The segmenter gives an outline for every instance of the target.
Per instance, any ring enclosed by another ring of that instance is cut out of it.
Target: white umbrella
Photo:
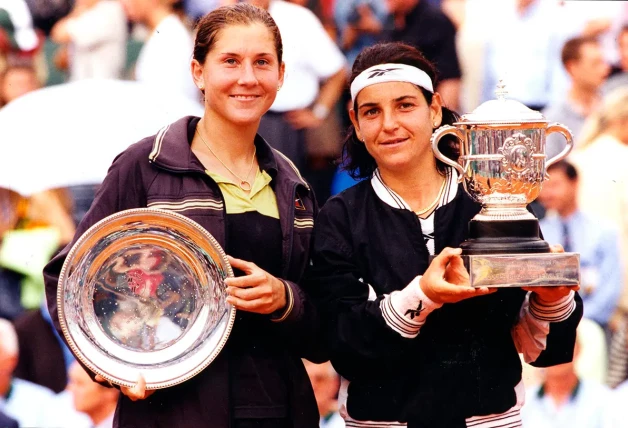
[[[47,189],[82,184],[95,184],[101,182],[115,156],[132,144],[147,136],[155,134],[160,128],[186,115],[202,115],[202,105],[181,95],[165,93],[158,88],[135,82],[110,80],[86,80],[44,88],[17,99],[0,110],[0,186],[17,192],[25,196]]]

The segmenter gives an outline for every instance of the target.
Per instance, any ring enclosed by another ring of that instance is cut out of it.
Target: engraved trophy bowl
[[[577,254],[550,254],[550,245],[540,237],[540,230],[537,218],[527,209],[527,205],[538,197],[549,166],[565,158],[573,147],[572,133],[562,124],[548,122],[541,113],[530,109],[516,101],[506,99],[506,92],[501,81],[496,92],[498,99],[485,102],[471,113],[462,116],[459,121],[451,125],[442,126],[433,133],[431,143],[436,158],[456,169],[465,191],[483,207],[469,224],[469,239],[461,244],[464,256],[469,256],[471,266],[482,257],[483,273],[487,272],[486,267],[508,259],[509,266],[500,266],[499,270],[510,272],[495,279],[491,286],[519,285],[575,285],[579,280],[579,260]],[[460,156],[457,162],[444,156],[437,145],[444,135],[453,135],[460,141]],[[556,132],[564,136],[567,143],[561,153],[549,160],[545,157],[546,136]],[[516,261],[527,259],[526,270],[538,272],[523,280],[514,277],[518,272]],[[551,270],[556,278],[549,278],[530,267],[537,264],[543,272],[542,264],[552,260]],[[574,271],[568,277],[562,277],[562,270]],[[474,284],[472,274],[472,285],[490,285],[486,283]],[[565,265],[555,266],[557,260]],[[544,254],[535,257],[533,253]]]
[[[59,279],[57,302],[60,323],[65,337],[73,352],[84,365],[110,382],[127,387],[135,385],[140,373],[144,376],[147,389],[165,388],[183,382],[199,373],[214,360],[226,343],[235,319],[235,308],[227,303],[224,279],[234,275],[225,254],[212,235],[192,220],[178,214],[153,208],[141,208],[119,212],[103,219],[87,230],[72,247],[64,263]]]

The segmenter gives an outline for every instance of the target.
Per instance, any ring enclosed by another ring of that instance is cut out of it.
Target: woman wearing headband
[[[343,378],[340,394],[341,411],[349,427],[466,427],[520,426],[519,410],[524,399],[519,352],[529,361],[541,367],[571,361],[576,327],[582,313],[581,301],[575,292],[564,287],[539,289],[533,294],[519,288],[494,290],[470,287],[458,247],[467,237],[468,222],[481,208],[458,185],[456,172],[435,159],[429,142],[434,128],[455,122],[457,116],[442,105],[440,94],[434,92],[435,82],[433,68],[416,49],[402,43],[381,44],[365,49],[354,62],[351,84],[353,129],[346,144],[348,172],[359,178],[369,178],[328,201],[320,213],[315,226],[311,261],[304,285],[320,306],[332,362]],[[441,151],[455,160],[459,155],[455,141],[442,141]]]

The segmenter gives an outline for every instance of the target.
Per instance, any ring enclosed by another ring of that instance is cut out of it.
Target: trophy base
[[[489,287],[493,288],[551,286],[576,286],[580,284],[579,253],[525,253],[520,254],[480,255],[461,255],[469,272],[470,282],[471,287]]]
[[[579,253],[551,253],[549,244],[540,238],[540,229],[537,219],[501,221],[471,221],[469,227],[470,236],[468,240],[461,244],[462,257],[469,272],[471,287],[523,287],[546,286],[574,286],[580,284]]]
[[[461,244],[463,255],[473,255],[537,253],[550,253],[550,247],[548,243],[540,238],[540,229],[538,220],[534,219],[528,220],[498,221],[482,221],[472,220],[469,224],[469,239]]]

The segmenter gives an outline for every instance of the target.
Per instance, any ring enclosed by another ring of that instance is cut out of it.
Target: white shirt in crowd
[[[607,421],[608,417],[606,410],[612,392],[604,385],[582,380],[577,389],[566,403],[558,407],[553,399],[540,392],[540,386],[530,388],[526,393],[525,404],[522,409],[523,428],[611,428]]]
[[[270,109],[275,112],[285,112],[310,107],[317,99],[321,82],[332,76],[345,67],[345,58],[335,43],[326,32],[319,19],[307,8],[284,1],[273,0],[270,4],[269,12],[275,21],[281,33],[284,51],[283,58],[285,65],[285,78],[283,87],[278,93],[275,101]]]
[[[606,410],[606,424],[605,428],[620,428],[625,427],[626,423],[627,410],[626,409],[626,403],[628,403],[628,381],[625,381],[618,386],[611,392],[612,394],[608,407]]]
[[[10,392],[8,398],[0,397],[0,410],[18,422],[20,427],[42,427],[49,426],[48,413],[49,405],[54,397],[54,393],[49,389],[25,380],[15,378],[12,382]]]
[[[166,92],[177,92],[185,96],[200,102],[201,94],[193,81],[190,69],[190,64],[192,57],[194,42],[191,34],[184,24],[176,15],[172,14],[162,20],[145,43],[136,62],[135,77],[137,81],[153,85]]]
[[[118,1],[100,1],[91,8],[87,10],[79,16],[70,19],[67,24],[67,29],[72,39],[71,80],[94,78],[118,79],[122,77],[126,59],[127,21],[123,8]]]
[[[38,38],[32,24],[32,18],[27,3],[23,0],[0,0],[0,8],[7,12],[15,29],[14,34],[15,40],[21,50],[25,51],[29,51],[36,48],[38,44]]]
[[[54,427],[73,428],[92,428],[93,424],[89,416],[81,412],[76,411],[74,405],[72,393],[67,390],[64,390],[53,397],[48,406],[46,416],[48,422],[46,426]],[[111,416],[111,423],[108,425],[102,425],[102,428],[111,428],[113,425],[113,413]],[[100,424],[95,428],[101,428]]]

